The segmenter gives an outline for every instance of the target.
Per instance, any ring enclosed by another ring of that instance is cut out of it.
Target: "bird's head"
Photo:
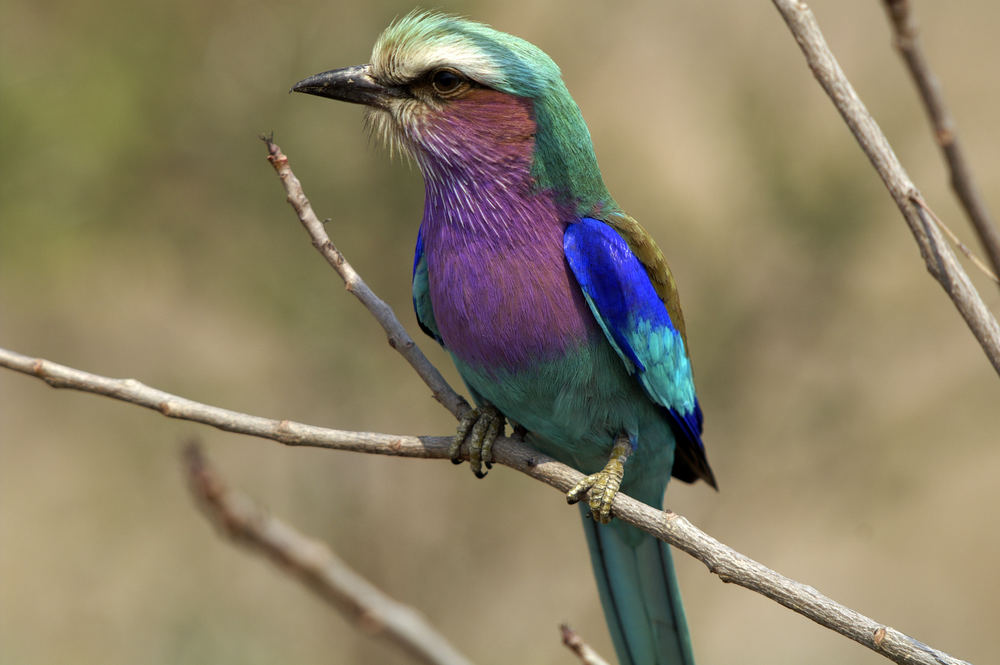
[[[519,168],[529,174],[533,187],[573,198],[581,208],[614,205],[603,184],[589,134],[579,110],[562,81],[559,68],[542,50],[527,41],[475,22],[437,13],[413,12],[388,27],[375,43],[370,63],[323,72],[296,83],[292,90],[368,106],[365,122],[373,134],[383,139],[393,152],[401,152],[418,162],[426,178],[440,181],[469,175],[480,178]]]

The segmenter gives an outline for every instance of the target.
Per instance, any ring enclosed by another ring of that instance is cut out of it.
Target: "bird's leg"
[[[474,474],[479,478],[485,477],[486,473],[483,469],[484,464],[487,470],[492,467],[492,447],[497,437],[502,435],[505,427],[505,419],[498,409],[491,404],[484,402],[483,407],[470,410],[460,420],[457,432],[449,449],[449,456],[455,464],[461,463],[461,447],[463,443],[468,442],[470,465]]]
[[[590,475],[581,480],[567,495],[567,501],[571,504],[578,503],[589,491],[588,502],[593,518],[604,525],[611,521],[611,509],[613,501],[620,488],[624,473],[624,467],[633,449],[629,437],[625,434],[621,434],[616,438],[609,461],[601,471]]]

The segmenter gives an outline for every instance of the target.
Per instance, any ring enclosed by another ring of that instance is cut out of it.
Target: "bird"
[[[412,299],[419,326],[448,352],[477,405],[461,420],[449,455],[459,464],[465,446],[473,472],[481,478],[492,465],[492,443],[511,426],[532,447],[586,474],[566,498],[579,504],[599,594],[618,659],[624,665],[692,665],[695,657],[668,544],[612,517],[611,505],[618,491],[660,507],[669,478],[718,486],[702,442],[703,416],[694,385],[686,329],[675,280],[660,249],[646,230],[612,198],[602,178],[588,127],[555,62],[533,43],[478,22],[444,13],[416,10],[391,23],[377,39],[368,64],[325,71],[297,82],[291,90],[366,106],[365,124],[370,134],[418,165],[426,187],[423,214],[417,235],[412,275]]]

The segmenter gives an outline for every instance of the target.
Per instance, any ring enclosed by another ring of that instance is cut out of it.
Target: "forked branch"
[[[938,79],[934,75],[922,49],[916,23],[911,6],[911,0],[883,0],[894,32],[894,43],[906,65],[917,88],[950,175],[950,184],[969,218],[992,265],[992,275],[1000,275],[1000,234],[976,185],[958,136],[955,122],[945,102]]]
[[[813,14],[805,3],[798,0],[772,0],[800,47],[813,74],[831,99],[886,186],[915,238],[928,270],[949,296],[988,357],[995,370],[1000,374],[1000,328],[951,250],[934,221],[922,196],[903,168],[888,141],[846,77],[826,43]]]

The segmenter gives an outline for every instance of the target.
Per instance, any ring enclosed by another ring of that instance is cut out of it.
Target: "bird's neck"
[[[450,226],[453,233],[488,236],[503,240],[531,238],[533,227],[549,224],[564,226],[579,217],[618,209],[604,186],[592,150],[589,134],[572,99],[568,99],[569,108],[555,103],[545,104],[488,89],[481,89],[423,121],[419,162],[426,183],[425,222],[429,231],[440,225]]]

